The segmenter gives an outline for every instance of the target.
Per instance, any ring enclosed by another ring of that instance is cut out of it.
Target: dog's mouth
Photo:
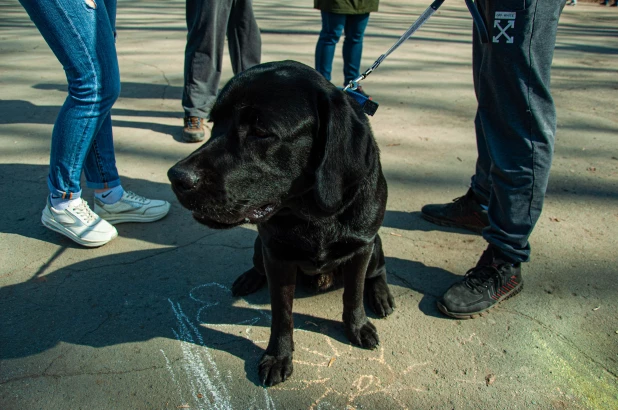
[[[274,203],[268,203],[257,207],[250,207],[245,209],[238,213],[233,213],[229,211],[215,211],[211,209],[206,212],[202,210],[193,210],[192,214],[195,220],[214,229],[227,229],[247,223],[256,224],[264,222],[270,218],[274,214],[278,211],[278,206]]]

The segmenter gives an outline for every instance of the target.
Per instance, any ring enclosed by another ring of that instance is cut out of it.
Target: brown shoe
[[[192,116],[184,117],[183,140],[186,142],[202,142],[205,138],[205,134],[204,119],[199,117]]]

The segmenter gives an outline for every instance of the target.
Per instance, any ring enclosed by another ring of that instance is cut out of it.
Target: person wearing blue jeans
[[[315,69],[327,79],[331,81],[332,66],[337,44],[343,32],[345,36],[342,50],[343,62],[344,86],[359,76],[363,47],[364,34],[371,12],[378,10],[378,0],[361,0],[353,2],[342,0],[314,0],[314,8],[321,10],[321,16],[322,26],[316,46],[315,57]],[[356,91],[366,95],[360,85]]]
[[[116,0],[45,0],[20,0],[23,7],[63,67],[68,81],[68,95],[57,117],[52,133],[49,173],[47,183],[50,193],[40,221],[47,227],[64,235],[83,246],[94,247],[103,245],[117,236],[117,231],[112,224],[126,222],[149,222],[163,218],[169,211],[170,203],[160,200],[151,200],[123,189],[116,166],[112,133],[111,109],[120,92],[120,79],[115,43]],[[80,179],[83,171],[88,187],[95,189],[94,212],[82,198]]]
[[[476,30],[473,36],[473,80],[478,103],[475,122],[478,155],[475,173],[471,180],[471,187],[465,195],[448,204],[425,205],[420,212],[422,217],[437,224],[464,228],[481,233],[489,244],[476,266],[468,271],[465,278],[451,287],[438,302],[438,307],[443,313],[456,318],[472,318],[480,315],[500,302],[518,293],[522,288],[521,263],[530,260],[530,246],[528,239],[541,213],[552,161],[556,123],[556,112],[550,89],[550,73],[559,18],[565,4],[565,0],[477,0],[476,3],[489,31],[489,43],[482,43]]]

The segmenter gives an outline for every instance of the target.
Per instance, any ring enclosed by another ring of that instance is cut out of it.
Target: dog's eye
[[[264,129],[260,128],[254,128],[252,133],[251,133],[253,137],[260,139],[268,138],[273,136],[273,134],[269,132]]]

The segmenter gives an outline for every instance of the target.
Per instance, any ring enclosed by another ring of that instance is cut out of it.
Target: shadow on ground
[[[218,326],[247,324],[270,328],[270,309],[267,289],[263,289],[244,299],[233,298],[229,289],[237,276],[250,267],[255,231],[241,227],[228,231],[212,231],[198,224],[179,210],[156,224],[128,224],[119,226],[119,235],[169,247],[105,255],[56,269],[48,268],[70,248],[81,249],[69,240],[43,227],[39,221],[47,190],[46,186],[47,166],[22,164],[0,164],[0,177],[16,195],[0,197],[0,208],[5,210],[0,232],[24,236],[61,245],[34,276],[23,282],[0,288],[0,360],[36,355],[62,343],[99,347],[144,341],[156,338],[176,339],[225,351],[240,358],[246,363],[247,377],[257,385],[255,364],[263,349],[242,335],[231,334],[203,324]],[[386,258],[392,284],[408,287],[424,295],[419,307],[427,315],[438,316],[434,301],[457,277],[441,269],[429,267],[417,262],[396,258]],[[348,343],[340,322],[326,319],[317,311],[315,315],[295,314],[296,328],[325,334],[343,343]],[[168,199],[178,207],[167,184],[123,178],[123,185],[130,189],[134,186],[143,195]],[[296,298],[312,297],[312,292],[299,286]],[[186,329],[195,329],[193,337],[187,337]],[[21,207],[13,206],[14,201],[21,202]]]
[[[0,164],[0,178],[3,182],[3,191],[13,194],[0,196],[0,206],[6,217],[0,220],[0,232],[13,234],[58,244],[71,248],[81,248],[71,241],[58,234],[47,229],[40,222],[41,213],[45,205],[46,197],[48,193],[47,185],[48,165],[14,164]],[[166,231],[161,229],[162,224],[124,224],[117,227],[121,236],[164,245],[177,245],[178,235],[171,235]],[[164,199],[172,203],[173,208],[179,208],[169,184],[165,184],[141,179],[130,178],[121,175],[122,183],[125,189],[132,190],[146,197]],[[187,229],[185,238],[204,236],[204,232],[198,231],[196,226],[186,219],[182,212],[172,211],[161,223],[180,229]],[[83,198],[92,205],[92,190],[83,187]],[[86,182],[82,181],[82,188]]]
[[[171,135],[176,140],[181,141],[182,121],[182,110],[180,109],[176,112],[152,111],[121,109],[112,109],[112,123],[114,127],[121,127],[148,130],[167,135]],[[44,124],[53,125],[61,107],[59,106],[51,106],[35,105],[28,101],[20,100],[0,100],[0,112],[7,113],[11,115],[0,115],[0,125],[5,124]],[[166,118],[177,119],[177,125],[169,125],[145,120],[143,121],[134,121],[118,119],[116,117],[123,117]]]
[[[250,262],[250,249],[241,252],[244,258],[234,258],[220,246],[203,244],[193,246],[132,252],[131,257],[135,262],[127,262],[124,254],[111,255],[80,262],[18,284],[3,287],[0,291],[0,337],[1,343],[0,360],[31,356],[46,351],[61,343],[98,347],[147,341],[156,338],[175,339],[227,352],[245,361],[247,378],[257,385],[255,365],[264,350],[242,334],[225,333],[225,325],[240,325],[270,328],[270,314],[268,293],[265,288],[244,299],[233,298],[229,289],[233,280]],[[441,282],[448,273],[437,269],[424,267],[422,264],[389,257],[387,262],[397,274],[396,280],[410,286],[421,292],[438,292],[436,285],[426,284]],[[344,344],[348,343],[340,322],[322,318],[317,311],[316,315],[294,314],[296,328],[324,334]],[[237,227],[248,246],[253,242],[255,232]],[[428,294],[420,306],[422,310],[434,313],[428,302],[434,298]],[[309,297],[312,293],[298,288],[297,298]]]

